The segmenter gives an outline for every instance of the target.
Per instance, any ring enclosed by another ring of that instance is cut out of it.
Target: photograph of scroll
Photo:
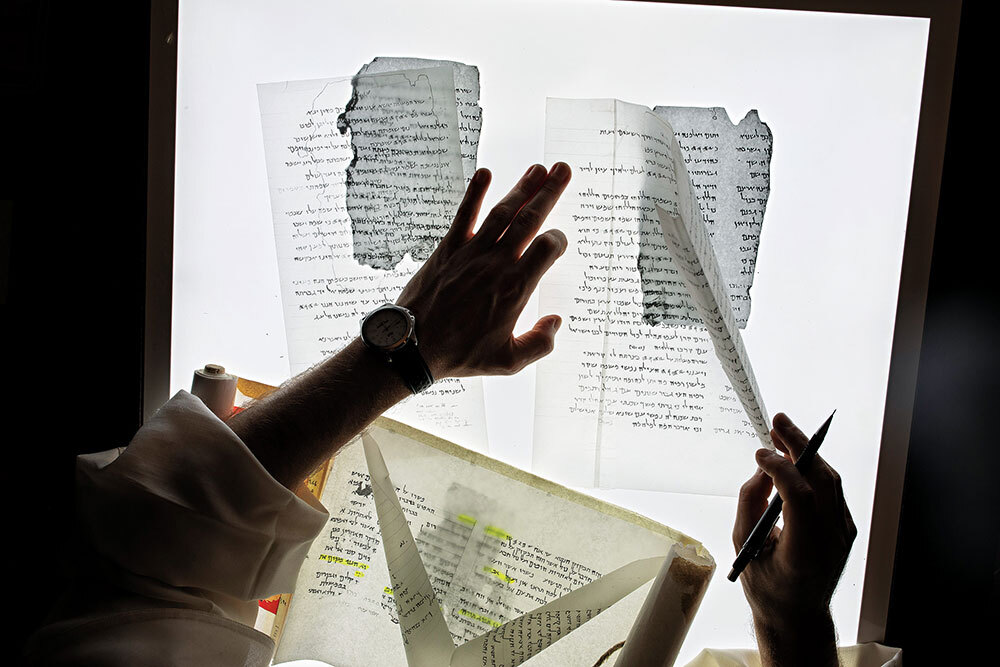
[[[259,84],[258,95],[291,375],[296,375],[338,351],[359,333],[360,318],[380,304],[394,300],[446,231],[475,167],[480,123],[478,70],[459,63],[410,59],[376,59],[354,77]],[[391,416],[476,450],[488,451],[481,379],[446,379],[389,411]]]
[[[335,667],[375,665],[514,667],[530,659],[530,665],[594,664],[605,652],[627,640],[608,666],[632,650],[657,657],[656,665],[672,664],[714,570],[714,561],[701,544],[680,533],[638,515],[566,488],[386,418],[379,418],[371,428],[342,449],[334,459],[320,499],[332,513],[327,528],[314,543],[300,573],[277,648],[276,663],[300,659],[320,660]],[[363,634],[365,641],[344,641]]]
[[[750,292],[768,193],[771,132],[753,110],[735,125],[721,108],[646,107],[611,99],[547,100],[545,162],[566,161],[575,172],[572,183],[546,224],[566,232],[570,248],[540,284],[540,311],[562,313],[565,323],[554,353],[538,363],[532,470],[563,483],[584,487],[624,488],[728,495],[752,472],[750,448],[771,445],[764,410],[738,332],[748,324],[751,310]],[[713,248],[715,301],[693,299],[664,237],[659,215],[680,216],[706,248]],[[705,307],[714,302],[725,315],[722,326],[730,346],[728,354],[713,355],[716,339],[706,328]]]

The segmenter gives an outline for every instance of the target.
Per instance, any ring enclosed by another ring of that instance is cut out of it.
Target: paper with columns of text
[[[382,417],[368,431],[341,450],[334,460],[321,501],[332,512],[327,529],[316,540],[301,570],[275,660],[318,659],[336,667],[387,664],[512,667],[530,659],[529,666],[592,664],[609,648],[627,637],[652,581],[673,547],[685,547],[701,565],[706,584],[714,562],[699,543],[667,527]],[[694,614],[676,622],[689,625]],[[585,623],[586,631],[572,632]]]
[[[554,353],[538,363],[532,468],[538,473],[571,485],[730,495],[753,470],[752,449],[763,441],[713,352],[713,342],[668,251],[648,252],[666,245],[655,207],[676,215],[683,206],[693,218],[702,215],[670,125],[649,108],[610,99],[592,100],[548,99],[546,117],[546,163],[565,160],[575,172],[571,185],[545,225],[565,231],[570,248],[548,273],[540,285],[540,311],[562,313],[564,321]],[[639,271],[642,258],[657,258],[656,271]],[[653,300],[659,314],[652,324],[647,317]]]
[[[258,92],[291,375],[295,375],[333,354],[358,335],[361,317],[379,304],[394,301],[436,241],[445,232],[464,189],[463,150],[459,137],[453,63],[401,72],[381,72],[356,80],[363,95],[356,99],[351,77],[258,85]],[[389,411],[389,415],[482,452],[487,450],[482,380],[447,379]],[[363,210],[368,204],[382,212],[388,205],[398,213],[411,214],[430,224],[386,226],[378,216],[351,218],[347,206],[347,178],[356,150],[386,156],[387,164],[356,163],[351,173],[354,210]],[[465,156],[474,153],[475,145],[465,142]],[[350,122],[342,117],[352,100]]]

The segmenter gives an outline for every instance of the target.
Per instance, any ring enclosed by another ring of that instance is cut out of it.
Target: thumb
[[[814,508],[814,494],[812,488],[789,458],[785,457],[766,449],[761,449],[756,452],[756,460],[761,469],[771,478],[775,487],[783,500],[783,511],[787,522],[800,514]]]
[[[508,370],[515,374],[526,366],[549,354],[553,350],[555,335],[561,325],[561,318],[557,315],[549,315],[540,319],[531,330],[512,340],[512,349],[511,366]]]

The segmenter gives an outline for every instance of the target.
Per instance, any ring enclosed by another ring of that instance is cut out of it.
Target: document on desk
[[[478,131],[478,71],[458,63],[408,60],[390,63],[378,58],[355,77],[262,84],[258,88],[272,214],[291,374],[302,372],[336,352],[358,335],[361,317],[380,304],[393,301],[445,233],[464,192],[466,177],[474,171]],[[392,409],[389,415],[482,452],[487,450],[482,380],[447,379]],[[413,66],[401,71],[393,66]]]
[[[555,351],[538,363],[532,469],[563,483],[587,487],[627,488],[730,495],[753,470],[753,447],[771,446],[764,412],[740,338],[738,326],[749,318],[749,277],[755,260],[768,184],[767,169],[748,170],[731,165],[733,154],[769,165],[771,135],[753,112],[736,127],[710,109],[676,111],[677,121],[687,123],[688,156],[684,155],[664,111],[618,101],[548,99],[546,117],[546,163],[565,160],[574,171],[574,180],[545,225],[565,231],[570,248],[540,283],[540,311],[562,313],[564,322]],[[703,321],[703,313],[671,256],[656,208],[700,231],[697,240],[719,238],[726,263],[716,262],[714,303],[728,312],[726,333],[732,346],[714,353],[716,342]],[[734,209],[734,197],[747,202],[736,218],[714,219],[710,228],[704,216]],[[687,173],[686,156],[700,171],[698,188]],[[747,237],[741,248],[733,248],[734,228]],[[727,371],[745,382],[730,382]]]
[[[656,609],[670,612],[669,641],[654,631],[632,635],[679,646],[715,565],[700,543],[669,528],[383,417],[336,455],[321,500],[331,513],[328,528],[317,538],[300,573],[275,660],[316,659],[337,667],[379,664],[418,667],[452,667],[594,664],[606,650],[628,637],[655,577],[684,571],[683,581],[695,581],[693,590],[659,586]]]

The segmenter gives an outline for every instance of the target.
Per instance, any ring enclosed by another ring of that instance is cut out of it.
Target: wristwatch
[[[386,303],[367,314],[361,321],[361,339],[368,348],[384,354],[390,366],[395,369],[409,389],[415,394],[422,392],[433,384],[433,376],[419,351],[415,331],[416,321],[414,315],[407,309],[394,304]]]

